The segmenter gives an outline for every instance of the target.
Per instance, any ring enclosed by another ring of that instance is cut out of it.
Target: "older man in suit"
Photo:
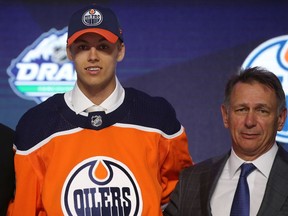
[[[230,151],[222,156],[209,159],[184,170],[181,174],[179,181],[175,189],[170,198],[170,202],[164,211],[164,215],[169,216],[175,215],[180,216],[204,216],[208,215],[219,216],[237,215],[246,216],[288,216],[288,153],[280,146],[276,142],[276,133],[282,129],[285,122],[287,113],[286,106],[285,95],[280,82],[274,74],[263,68],[255,67],[242,70],[228,81],[225,92],[225,99],[221,109],[224,125],[230,131],[232,143],[232,147]],[[242,179],[244,180],[247,190],[242,196],[247,195],[246,198],[237,199],[238,193]],[[254,168],[247,177],[243,178],[241,171],[242,164],[248,165]],[[246,202],[245,206],[240,207],[240,202]]]
[[[10,128],[0,123],[0,216],[5,216],[6,214],[7,209],[9,201],[13,198],[15,184],[14,163],[14,154],[13,149],[14,135],[14,131]]]

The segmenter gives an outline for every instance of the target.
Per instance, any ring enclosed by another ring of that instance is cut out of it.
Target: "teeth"
[[[90,71],[95,70],[99,70],[99,68],[97,67],[91,67],[93,68],[88,68],[86,69]]]

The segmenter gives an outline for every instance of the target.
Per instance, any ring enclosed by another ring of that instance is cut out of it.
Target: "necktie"
[[[249,189],[247,181],[247,177],[256,167],[251,163],[243,163],[241,166],[241,171],[239,179],[234,197],[232,205],[231,210],[230,216],[249,216],[250,208],[250,200]]]

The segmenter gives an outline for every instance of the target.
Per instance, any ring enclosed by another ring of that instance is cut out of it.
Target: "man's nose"
[[[254,112],[253,111],[249,111],[246,116],[245,119],[245,125],[250,128],[250,127],[254,127],[257,123],[256,117],[257,118]]]
[[[89,59],[87,60],[92,61],[99,61],[98,53],[96,48],[95,47],[91,47],[89,51],[89,56],[88,57]]]

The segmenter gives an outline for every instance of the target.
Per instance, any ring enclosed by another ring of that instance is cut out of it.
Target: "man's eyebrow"
[[[258,103],[253,106],[255,107],[269,107],[269,105],[264,103]],[[238,103],[240,104],[235,104],[234,107],[238,107],[243,106],[241,107],[246,106],[248,107],[250,105],[247,103]]]
[[[268,104],[260,103],[256,105],[256,107],[261,108],[268,108],[269,110],[270,106]]]
[[[87,41],[83,39],[79,38],[78,37],[75,41],[75,43],[81,43],[82,42],[87,43]]]
[[[103,37],[101,38],[100,38],[98,42],[108,41],[107,40],[107,39]]]

